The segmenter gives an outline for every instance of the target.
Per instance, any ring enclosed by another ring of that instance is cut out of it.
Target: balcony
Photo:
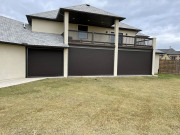
[[[112,46],[114,45],[114,41],[115,35],[113,34],[98,33],[94,32],[87,32],[81,31],[69,30],[69,39],[68,37],[69,44],[78,45],[89,45],[106,46]],[[119,47],[152,47],[152,38],[142,37],[131,36],[127,36],[120,34],[119,35]]]

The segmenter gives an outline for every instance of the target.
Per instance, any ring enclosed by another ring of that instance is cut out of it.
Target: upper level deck
[[[93,32],[78,31],[74,30],[69,30],[68,39],[69,44],[80,45],[91,45],[108,46],[112,46],[114,45],[114,41],[115,35],[113,34],[109,34]],[[131,36],[123,35],[123,33],[119,33],[119,37],[118,42],[119,47],[123,46],[132,47],[139,47],[148,48],[152,47],[152,38],[144,37]]]

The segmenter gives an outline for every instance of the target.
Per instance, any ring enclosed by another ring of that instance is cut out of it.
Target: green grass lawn
[[[180,76],[168,75],[161,75],[158,77],[136,77],[106,78],[79,78],[57,79],[48,79],[21,85],[0,89],[0,134],[10,135],[12,134],[25,135],[42,135],[47,134],[54,135],[52,134],[60,135],[58,134],[69,135],[102,135],[147,135],[180,135]]]

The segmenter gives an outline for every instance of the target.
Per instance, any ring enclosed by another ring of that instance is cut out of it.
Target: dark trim
[[[0,43],[7,44],[17,45],[22,46],[32,47],[36,47],[49,48],[68,48],[69,46],[66,47],[62,46],[51,46],[37,45],[32,45],[25,43],[16,43],[10,42],[0,41]]]
[[[79,47],[77,46],[82,47],[102,47],[111,48],[115,48],[115,45],[109,46],[111,45],[100,45],[94,44],[96,45],[90,44],[92,45],[86,44],[77,44],[69,43],[69,47],[74,46],[75,46]]]
[[[122,46],[122,45],[118,47],[119,49],[123,48],[130,49],[135,49],[148,50],[152,50],[153,49],[152,46],[141,46],[143,47],[139,46],[124,46],[126,45]]]
[[[56,18],[57,19],[59,14],[62,13],[64,13],[64,11],[70,11],[74,12],[87,13],[88,14],[97,15],[101,16],[108,17],[115,19],[119,19],[119,21],[121,21],[127,18],[124,17],[116,16],[107,15],[94,13],[86,12],[80,11],[69,9],[64,8],[60,8],[60,9]]]
[[[27,46],[23,44],[10,42],[0,41],[0,43],[7,44],[12,44],[22,46]]]
[[[154,66],[155,66],[155,62],[153,61],[154,59],[155,60],[156,55],[154,58],[153,60],[153,57],[153,49],[152,52],[151,56],[152,60],[151,58],[151,75],[155,74],[152,72],[155,71],[155,67],[154,70],[152,70],[153,69],[152,64],[153,66],[153,62],[154,62]],[[159,68],[158,71],[159,73]]]
[[[46,20],[59,22],[55,17],[55,19],[43,17],[34,16],[30,15],[26,15],[28,21],[31,26],[32,24],[32,19],[39,19]]]
[[[90,46],[81,46],[77,45],[79,46],[74,45],[76,46],[72,45],[68,48],[76,48],[89,49],[96,49],[109,50],[114,50],[114,48],[104,47]]]
[[[153,50],[149,50],[139,49],[117,49],[120,51],[128,51],[133,52],[137,51],[142,52],[151,52]]]

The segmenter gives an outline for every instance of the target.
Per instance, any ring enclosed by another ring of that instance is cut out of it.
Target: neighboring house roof
[[[155,53],[158,54],[163,54],[165,53],[159,50],[157,48]]]
[[[17,21],[12,19],[0,16],[0,42],[7,43],[17,44],[21,45],[38,46],[64,47],[68,47],[68,45],[63,44],[63,38],[61,35],[57,34],[53,34],[36,32],[32,32],[31,27],[29,24],[25,24],[26,27],[24,29],[23,24],[25,23]]]
[[[161,51],[165,53],[165,54],[172,55],[178,55],[180,53],[176,51],[172,48],[169,49],[158,49]]]
[[[139,31],[136,35],[136,36],[141,37],[149,37],[149,36],[144,34],[140,32]]]

